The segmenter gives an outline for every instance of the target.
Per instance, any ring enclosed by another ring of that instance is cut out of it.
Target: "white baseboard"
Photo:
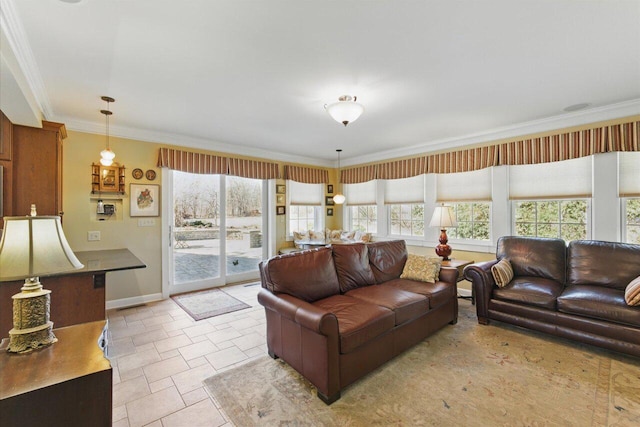
[[[154,293],[156,294],[151,294],[133,297],[106,301],[106,310],[135,306],[151,302],[163,300],[162,293]]]
[[[458,295],[466,297],[471,297],[472,295],[472,294],[471,290],[462,288],[458,288]]]

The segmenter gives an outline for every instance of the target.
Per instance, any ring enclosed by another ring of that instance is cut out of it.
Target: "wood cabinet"
[[[0,426],[99,426],[110,427],[112,422],[112,368],[98,342],[104,342],[105,321],[99,321],[53,330],[59,341],[50,346],[24,354],[6,353],[7,338],[0,346]]]
[[[114,193],[125,194],[125,166],[119,166],[116,162],[111,166],[103,166],[99,164],[92,163],[91,168],[91,178],[92,194],[108,193]]]
[[[62,215],[62,140],[67,137],[65,124],[43,121],[42,128],[36,128],[12,124],[13,123],[0,111],[0,164],[2,171],[2,202],[3,211],[1,216],[19,216],[29,214],[31,204],[36,204],[38,215]],[[0,229],[4,225],[0,221]]]

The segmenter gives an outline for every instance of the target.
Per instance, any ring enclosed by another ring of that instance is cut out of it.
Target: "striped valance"
[[[378,165],[366,165],[368,166],[363,166],[342,170],[340,174],[340,182],[344,184],[354,184],[366,182],[376,179],[378,171]]]
[[[377,179],[398,179],[409,178],[427,173],[427,161],[426,157],[417,157],[413,158],[400,160],[380,164],[378,168]]]
[[[280,178],[279,164],[275,163],[235,158],[228,158],[228,174],[230,175],[256,179],[276,179]]]
[[[443,174],[473,171],[500,165],[524,165],[569,160],[600,153],[620,151],[636,152],[640,151],[640,120],[625,123],[598,127],[577,131],[558,133],[553,135],[449,152],[429,155],[352,168],[343,170],[341,175],[343,183],[358,183],[376,179],[396,179],[407,178],[425,173]]]
[[[329,183],[329,175],[327,170],[305,167],[286,165],[284,167],[284,177],[286,180],[290,180],[302,183],[313,184],[320,184]]]
[[[223,174],[256,179],[277,179],[280,177],[279,166],[275,163],[244,159],[232,158],[168,148],[160,148],[157,166],[185,172],[201,174]]]
[[[168,148],[160,148],[157,166],[185,172],[200,174],[226,174],[228,170],[227,167],[227,158],[208,154],[185,151]]]

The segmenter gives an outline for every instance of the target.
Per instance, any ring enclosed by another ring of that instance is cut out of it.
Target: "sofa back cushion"
[[[356,288],[375,284],[375,279],[369,263],[368,250],[365,244],[361,243],[337,245],[332,246],[334,261],[341,291],[343,293]]]
[[[404,240],[398,240],[394,241],[388,241],[376,242],[367,244],[370,265],[377,283],[382,283],[391,280],[399,278],[402,272],[407,259],[407,254],[406,245]]]
[[[567,249],[564,240],[552,238],[543,238],[508,236],[504,236],[498,239],[496,256],[499,261],[505,258],[509,260],[513,271],[514,277],[523,276],[532,276],[555,280],[563,284],[566,282],[566,255]]]
[[[631,281],[640,275],[640,245],[589,240],[578,240],[570,242],[568,249],[568,285],[574,285],[589,284],[624,290]]]
[[[263,287],[275,293],[286,293],[308,302],[313,302],[340,293],[339,283],[334,264],[331,247],[317,249],[274,257],[261,263],[260,267]]]

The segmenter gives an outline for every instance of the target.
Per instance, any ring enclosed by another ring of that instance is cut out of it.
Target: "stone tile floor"
[[[109,355],[113,368],[113,427],[131,426],[172,427],[229,426],[233,425],[204,387],[203,380],[217,373],[230,369],[267,354],[264,308],[258,304],[256,297],[261,285],[240,285],[225,286],[224,291],[248,304],[252,307],[196,322],[171,299],[125,309],[108,311],[110,337]]]

